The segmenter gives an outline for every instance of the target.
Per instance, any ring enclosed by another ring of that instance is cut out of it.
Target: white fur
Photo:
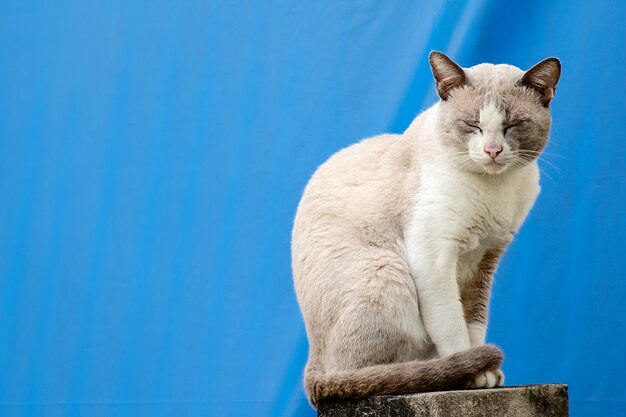
[[[421,319],[419,308],[419,302],[418,300],[416,309],[410,308],[405,309],[404,313],[398,317],[398,327],[418,346],[425,350],[432,342]],[[397,243],[403,257],[408,263],[408,254],[406,250],[406,246],[404,241],[400,240]]]
[[[480,110],[479,122],[482,130],[485,131],[497,132],[501,132],[504,127],[504,123],[505,117],[496,107],[493,103],[494,102],[490,102]]]
[[[483,372],[478,374],[470,384],[468,388],[492,388],[498,386],[502,386],[504,383],[505,377],[503,372],[499,369],[495,371],[489,371]]]
[[[422,177],[419,192],[419,205],[415,204],[412,214],[404,233],[408,264],[416,286],[424,328],[442,355],[448,355],[484,343],[485,326],[479,323],[465,323],[459,289],[461,281],[468,278],[477,268],[477,264],[488,250],[509,243],[521,225],[539,193],[538,170],[535,162],[519,169],[496,176],[488,175],[483,176],[462,172],[441,161],[435,152],[431,161],[427,162],[424,168],[429,174]],[[501,117],[488,107],[484,112],[486,124],[490,129],[502,124]]]
[[[503,133],[505,116],[496,107],[492,102],[490,102],[480,110],[479,117],[479,124],[481,131],[477,131],[470,139],[469,144],[470,157],[484,168],[488,173],[499,173],[505,169],[504,165],[496,165],[502,163],[508,159],[511,151],[510,145],[504,139]],[[504,149],[494,160],[484,151],[485,147],[491,144],[500,146]]]

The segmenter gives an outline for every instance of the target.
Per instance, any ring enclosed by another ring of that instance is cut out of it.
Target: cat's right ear
[[[460,87],[466,84],[466,76],[462,68],[443,53],[436,51],[432,51],[429,56],[429,61],[436,83],[436,87],[439,95],[442,100],[447,100],[452,89]]]

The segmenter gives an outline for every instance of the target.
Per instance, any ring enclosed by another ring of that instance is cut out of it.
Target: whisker
[[[557,153],[545,152],[545,151],[540,153],[545,156],[555,157],[559,158],[566,159],[566,157],[562,155],[556,154]]]
[[[541,174],[546,176],[553,184],[556,184],[555,180],[549,175],[545,169],[541,169],[541,168],[539,169]]]
[[[544,158],[538,158],[538,161],[545,163],[554,169],[558,172],[560,173],[560,171],[559,167],[555,164]]]

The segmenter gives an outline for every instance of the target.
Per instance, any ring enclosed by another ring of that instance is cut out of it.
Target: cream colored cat
[[[549,108],[560,74],[560,62],[550,57],[525,72],[511,65],[482,64],[464,70],[442,53],[432,52],[429,59],[441,101],[419,115],[402,135],[378,135],[342,150],[321,166],[308,183],[297,211],[292,240],[292,257],[295,287],[311,344],[304,382],[312,405],[326,398],[347,398],[471,387],[492,387],[502,385],[501,352],[494,346],[484,345],[491,278],[501,255],[522,224],[540,191],[536,159],[547,143],[551,120]]]

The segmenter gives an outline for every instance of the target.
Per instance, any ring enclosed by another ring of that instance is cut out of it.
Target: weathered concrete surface
[[[546,384],[503,388],[455,391],[393,396],[377,396],[359,400],[335,400],[322,402],[318,409],[318,417],[362,416],[373,417],[508,417],[568,417],[568,385]]]

